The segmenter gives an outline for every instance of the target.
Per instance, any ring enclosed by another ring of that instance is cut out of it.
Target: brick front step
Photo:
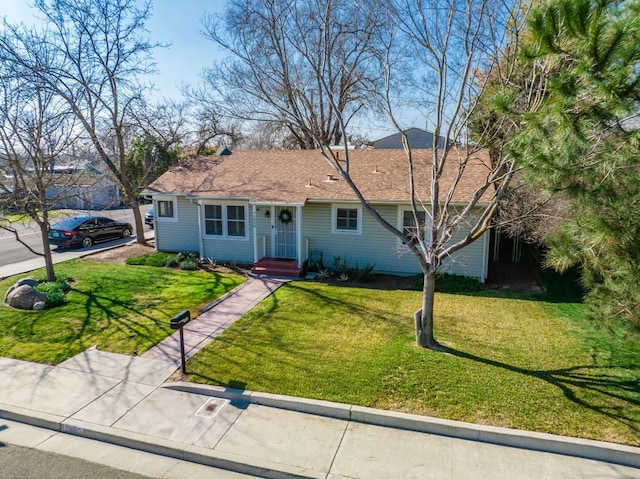
[[[293,259],[264,258],[255,263],[251,271],[252,273],[257,274],[274,276],[297,277],[302,276],[303,270],[297,266],[297,260]]]

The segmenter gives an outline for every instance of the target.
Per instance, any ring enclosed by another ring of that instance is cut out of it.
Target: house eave
[[[248,204],[259,206],[257,205],[264,206],[289,206],[302,207],[307,203],[304,201],[303,202],[297,201],[280,201],[258,200],[250,200]]]

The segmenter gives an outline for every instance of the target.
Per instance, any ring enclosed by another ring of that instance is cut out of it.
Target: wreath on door
[[[279,213],[278,217],[281,223],[287,225],[285,224],[289,224],[292,220],[292,212],[288,209],[282,209]]]

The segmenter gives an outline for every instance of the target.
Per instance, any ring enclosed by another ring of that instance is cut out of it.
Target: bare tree
[[[547,244],[548,238],[558,233],[562,225],[568,221],[572,215],[571,200],[563,193],[550,193],[546,191],[539,185],[524,182],[520,175],[516,175],[512,181],[513,187],[509,188],[502,201],[495,222],[508,236],[521,238],[527,242],[543,246]]]
[[[277,119],[299,135],[301,147],[317,145],[323,157],[350,187],[365,209],[388,231],[406,244],[419,263],[424,277],[422,308],[415,318],[416,340],[419,346],[439,350],[444,349],[434,338],[433,327],[436,272],[445,259],[482,236],[491,227],[491,221],[516,169],[508,155],[502,154],[493,159],[482,149],[483,143],[468,142],[468,126],[486,79],[477,73],[492,68],[505,46],[511,5],[491,0],[400,0],[385,2],[395,10],[378,9],[378,16],[366,17],[352,16],[349,22],[341,22],[335,13],[345,6],[340,1],[318,0],[304,3],[310,10],[296,8],[301,2],[260,2],[263,7],[241,16],[249,1],[234,2],[226,18],[231,38],[222,38],[211,28],[211,36],[234,55],[232,74],[244,80],[242,85],[232,85],[231,95],[246,101],[263,117]],[[401,229],[387,221],[366,198],[350,174],[350,160],[347,145],[339,152],[329,147],[336,140],[347,137],[350,119],[368,98],[373,99],[400,133],[405,131],[400,119],[408,107],[424,115],[432,127],[434,142],[429,161],[424,161],[424,155],[414,155],[405,136],[406,176],[412,214],[408,227]],[[336,77],[327,72],[348,72],[345,84],[355,86],[345,98],[354,101],[345,103],[344,90],[336,87]],[[255,20],[254,15],[270,20],[261,29]],[[318,117],[331,117],[330,128],[318,121]],[[445,137],[445,148],[437,149],[439,136]],[[374,48],[377,68],[369,64]],[[349,2],[353,5],[372,7],[366,2]],[[519,22],[511,22],[510,28],[519,28]],[[474,189],[461,194],[473,182]],[[335,49],[336,44],[353,47]],[[380,72],[381,76],[369,75],[372,71]],[[379,27],[383,19],[385,30]],[[280,97],[271,92],[283,92]]]
[[[44,28],[39,31],[4,24],[4,31],[0,37],[0,60],[17,65],[30,72],[33,82],[52,91],[67,103],[90,139],[99,158],[117,178],[129,204],[133,209],[138,243],[144,243],[144,226],[137,201],[137,185],[131,183],[126,176],[126,129],[131,118],[130,113],[135,104],[144,98],[144,90],[139,80],[153,71],[152,52],[158,45],[147,41],[145,25],[150,16],[150,3],[140,4],[133,0],[35,0],[35,6],[43,16]],[[38,55],[41,45],[48,45],[49,53],[45,58]],[[104,138],[113,138],[111,152]]]
[[[75,139],[73,115],[68,105],[62,101],[49,90],[32,85],[14,69],[5,66],[0,73],[0,170],[4,170],[12,180],[4,183],[0,182],[0,203],[25,213],[39,228],[44,253],[37,252],[21,239],[19,231],[8,220],[0,227],[14,234],[16,239],[34,254],[44,257],[47,277],[48,281],[55,281],[55,273],[48,238],[49,219],[48,215],[50,204],[62,198],[55,192],[52,197],[48,190],[61,186],[54,179],[52,170],[58,156],[67,150]],[[66,175],[68,181],[73,181],[75,177]]]
[[[264,123],[274,123],[285,126],[300,149],[316,149],[319,143],[338,143],[344,138],[340,122],[347,126],[352,118],[368,105],[367,95],[375,76],[373,46],[379,42],[388,10],[386,1],[316,0],[231,0],[224,15],[209,16],[204,19],[205,35],[229,53],[228,59],[216,65],[205,73],[204,79],[218,110],[228,117]]]

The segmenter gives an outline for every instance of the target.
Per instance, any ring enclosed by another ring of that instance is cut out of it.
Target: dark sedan
[[[95,243],[129,237],[132,233],[132,227],[129,223],[116,221],[110,218],[93,216],[76,216],[67,218],[52,226],[48,236],[50,244],[59,246],[65,248],[69,248],[74,246],[85,247],[89,247]]]

